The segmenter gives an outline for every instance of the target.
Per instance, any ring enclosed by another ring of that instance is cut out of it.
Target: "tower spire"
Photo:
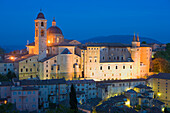
[[[56,26],[55,16],[54,18],[53,16],[52,26]]]
[[[134,33],[133,41],[136,41],[135,32]]]
[[[137,33],[137,40],[139,43],[139,33]]]

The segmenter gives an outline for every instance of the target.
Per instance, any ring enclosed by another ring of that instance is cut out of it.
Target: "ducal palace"
[[[20,56],[16,58],[11,58],[15,60],[15,65],[19,79],[24,79],[35,78],[44,79],[63,78],[63,76],[66,80],[79,79],[93,79],[97,81],[104,80],[114,80],[127,79],[144,78],[149,75],[150,64],[151,60],[152,49],[148,45],[140,44],[139,37],[134,34],[134,37],[132,37],[132,44],[112,43],[90,43],[82,44],[76,40],[71,40],[65,39],[63,34],[60,28],[56,26],[55,18],[53,19],[51,27],[47,28],[47,20],[42,12],[40,12],[35,20],[35,41],[26,45],[28,53]]]

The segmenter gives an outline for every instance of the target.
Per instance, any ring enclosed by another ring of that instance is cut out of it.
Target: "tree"
[[[13,72],[9,71],[6,76],[8,76],[6,77],[10,80],[12,80],[12,78],[16,78],[16,74]]]
[[[72,83],[71,88],[71,92],[69,94],[70,98],[70,102],[69,100],[71,110],[74,110],[75,113],[77,113],[78,109],[77,104],[76,92],[74,87]]]
[[[7,77],[7,76],[0,74],[0,81],[9,81]]]
[[[155,58],[152,63],[152,71],[155,72],[169,73],[170,73],[170,63],[166,60],[162,58]]]
[[[140,44],[147,44],[146,41],[144,41]]]
[[[4,54],[5,52],[5,50],[0,47],[0,54]]]

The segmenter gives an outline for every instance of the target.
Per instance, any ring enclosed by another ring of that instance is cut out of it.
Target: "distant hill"
[[[6,46],[1,46],[1,49],[2,47],[5,51],[5,53],[8,53],[15,50],[20,50],[26,48],[23,44],[23,46],[21,45],[10,45],[12,46],[8,45],[10,46],[4,45]]]
[[[79,41],[82,43],[92,42],[95,43],[119,43],[130,44],[131,43],[133,39],[133,35],[112,35],[110,36],[101,36],[92,38],[85,40]],[[144,37],[139,37],[140,42],[146,41],[146,43],[155,43],[162,44],[162,43],[156,40],[150,38]]]

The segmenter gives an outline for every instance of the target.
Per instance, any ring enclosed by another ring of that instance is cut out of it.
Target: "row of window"
[[[9,66],[12,66],[14,64],[9,64]],[[4,66],[7,66],[7,64],[4,64]]]
[[[28,68],[26,68],[25,71],[28,72]],[[32,68],[30,68],[30,72],[32,72]],[[23,71],[22,67],[20,71],[23,72]],[[37,70],[38,72],[38,67]]]
[[[89,50],[98,50],[98,48],[89,48]]]
[[[123,61],[124,59],[123,55],[122,57],[117,56],[113,56],[113,60],[118,61]],[[103,55],[102,59],[105,60],[105,57]],[[111,56],[109,56],[109,60],[111,60]]]
[[[35,91],[23,91],[23,95],[30,94],[35,94]],[[19,92],[15,91],[14,90],[13,95],[21,95],[21,91],[17,91]]]
[[[108,70],[112,69],[111,68],[111,66],[108,66]],[[102,68],[104,67],[100,66],[100,70],[104,69]],[[129,68],[132,69],[132,65],[131,64]],[[115,66],[115,69],[118,69],[118,66]],[[124,66],[121,68],[126,69],[126,67]]]
[[[110,50],[115,51],[128,51],[128,49],[124,48],[113,48]],[[104,48],[103,51],[106,51],[108,49]]]

